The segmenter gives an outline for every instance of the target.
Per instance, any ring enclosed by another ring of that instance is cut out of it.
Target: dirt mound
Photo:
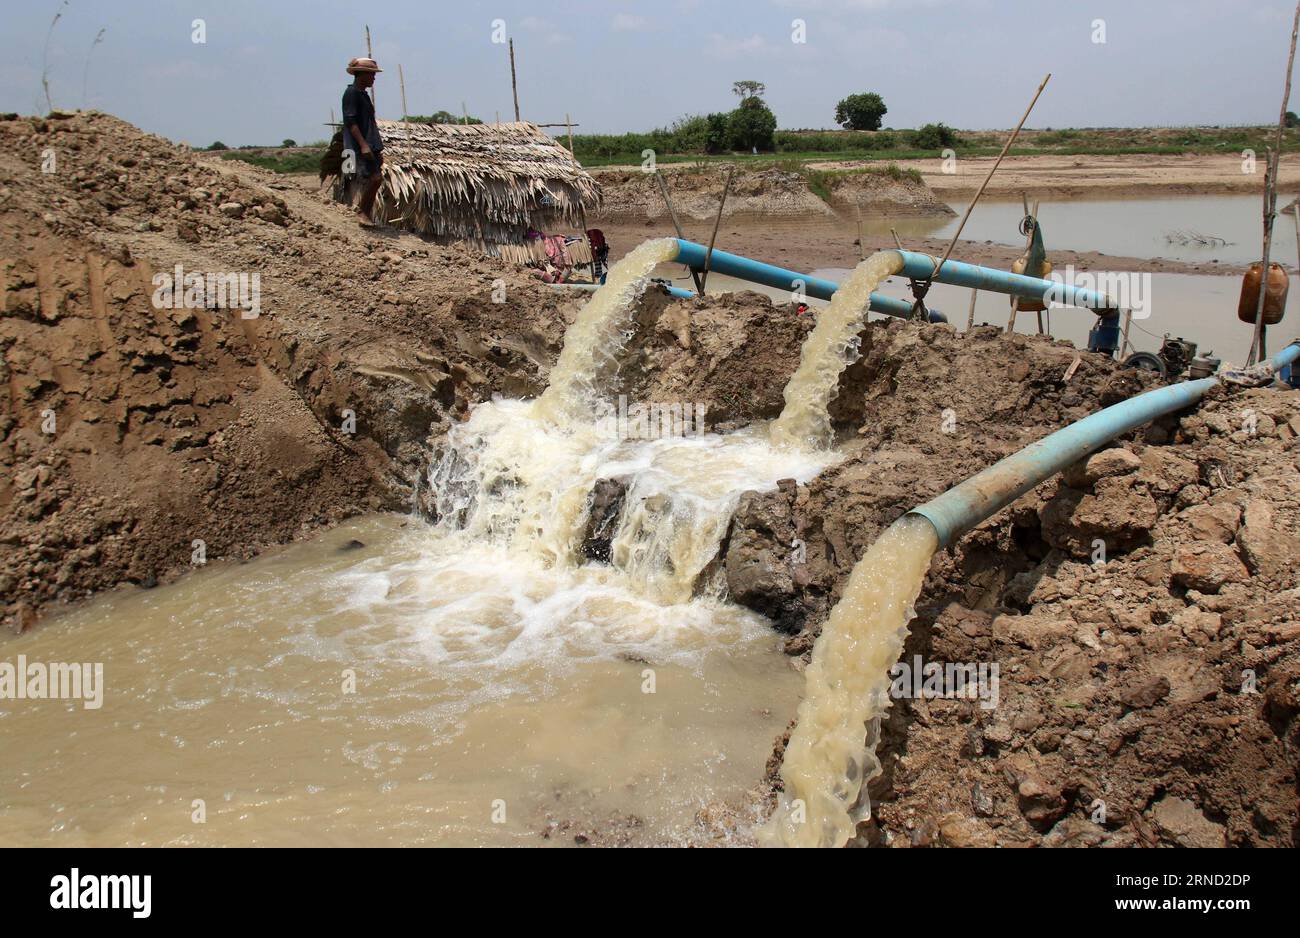
[[[1288,392],[1256,390],[1234,395],[1223,392],[1196,412],[1156,423],[1030,493],[936,558],[921,597],[904,661],[999,664],[1001,700],[993,710],[967,699],[901,699],[894,702],[880,749],[886,772],[871,785],[877,820],[860,831],[866,841],[894,845],[1295,845],[1297,834],[1296,772],[1300,727],[1300,635],[1295,610],[1300,594],[1300,398]],[[907,510],[1045,433],[1136,390],[1139,378],[1088,355],[1068,384],[1062,377],[1074,353],[1060,345],[981,331],[967,339],[893,322],[868,331],[864,359],[839,402],[842,426],[862,439],[849,458],[810,484],[745,497],[733,521],[725,563],[732,596],[794,630],[786,649],[804,660],[852,565],[883,528]],[[774,785],[783,742],[769,765]],[[807,560],[793,562],[796,543]]]
[[[956,216],[955,212],[945,203],[939,200],[925,184],[901,174],[895,176],[883,173],[846,171],[826,173],[824,177],[831,199],[831,204],[842,214],[852,218],[855,207],[864,213],[891,217],[908,216]]]
[[[735,170],[723,217],[808,218],[834,218],[837,212],[852,215],[855,205],[868,213],[896,215],[952,215],[952,210],[933,195],[925,184],[900,174],[896,177],[865,171],[839,171],[813,174],[770,165],[763,168],[744,166]],[[668,213],[653,174],[638,171],[616,170],[592,170],[603,188],[604,204],[600,218],[616,220],[666,218]],[[718,165],[705,168],[661,167],[680,220],[713,220],[726,180],[726,170]],[[821,196],[812,190],[813,180],[824,187]],[[821,197],[828,196],[830,204]]]
[[[860,338],[862,357],[847,370],[831,412],[847,458],[802,488],[746,495],[734,519],[725,561],[731,598],[768,615],[788,632],[811,626],[790,641],[791,651],[806,651],[850,569],[885,527],[906,511],[1045,434],[1144,388],[1145,376],[1059,342],[1035,336],[1003,336],[994,328],[978,328],[963,337],[948,326],[922,326],[897,320],[873,321]],[[807,557],[803,564],[792,564],[796,541]],[[1077,357],[1081,362],[1068,381],[1065,377]]]
[[[455,249],[433,248],[412,237],[366,236],[351,223],[345,210],[280,187],[271,175],[244,166],[209,166],[186,150],[103,114],[83,114],[0,121],[0,312],[0,346],[7,392],[0,415],[0,539],[6,546],[0,573],[7,625],[25,628],[50,601],[69,601],[123,581],[151,585],[205,560],[244,557],[360,510],[407,507],[428,434],[517,377],[535,383],[540,369],[509,341],[521,320],[557,344],[565,324],[559,296]],[[192,294],[160,295],[154,272],[175,275],[178,263],[184,273],[258,276],[258,316],[201,286]]]

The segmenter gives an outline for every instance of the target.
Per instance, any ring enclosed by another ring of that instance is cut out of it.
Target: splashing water
[[[567,331],[560,356],[550,374],[548,387],[535,404],[536,415],[556,423],[571,419],[591,419],[600,402],[597,385],[601,377],[617,369],[616,359],[625,342],[628,315],[635,301],[644,290],[655,267],[676,257],[677,245],[674,239],[656,239],[641,244],[609,269],[605,283],[591,297]]]
[[[902,257],[894,251],[874,254],[858,265],[834,293],[828,306],[819,313],[816,326],[803,345],[799,366],[784,389],[785,406],[770,430],[774,443],[785,448],[812,448],[829,446],[833,436],[828,409],[837,392],[840,377],[856,352],[857,338],[865,324],[871,294],[882,281],[902,269]]]
[[[620,480],[627,490],[611,536],[611,560],[636,592],[662,603],[685,603],[697,592],[701,576],[716,555],[740,494],[748,490],[771,490],[781,478],[809,481],[834,458],[829,454],[776,450],[766,438],[750,431],[727,435],[706,434],[639,441],[621,440],[609,419],[610,401],[601,395],[612,383],[629,331],[630,311],[656,265],[676,256],[676,241],[662,238],[641,244],[611,268],[606,283],[588,301],[566,333],[564,345],[545,393],[533,403],[503,400],[478,405],[467,422],[453,427],[428,472],[441,533],[462,535],[469,543],[491,543],[554,568],[582,565],[581,546],[595,484],[602,479]]]
[[[599,423],[573,422],[563,430],[536,418],[528,402],[504,400],[477,405],[467,422],[454,427],[428,471],[440,532],[472,543],[497,545],[513,555],[556,568],[582,565],[581,547],[591,508],[590,494],[600,479],[620,480],[626,492],[611,531],[611,562],[636,593],[663,604],[685,603],[698,592],[701,576],[715,556],[742,492],[771,490],[780,479],[811,480],[835,458],[832,454],[776,450],[763,435],[752,432],[631,441],[620,440]]]
[[[936,532],[927,519],[906,515],[885,531],[853,569],[841,599],[834,607],[816,643],[806,675],[806,694],[798,709],[797,724],[789,740],[781,770],[784,787],[777,809],[760,835],[761,842],[771,846],[841,847],[854,835],[857,824],[871,816],[865,784],[881,770],[875,751],[881,715],[889,708],[890,668],[899,659],[926,571],[938,545]]]

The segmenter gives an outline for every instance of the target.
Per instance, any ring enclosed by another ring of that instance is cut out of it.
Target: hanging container
[[[1043,312],[1047,308],[1042,299],[1035,297],[1012,297],[1011,301],[1016,307],[1019,312]],[[1028,265],[1028,253],[1022,255],[1013,262],[1011,272],[1023,276]],[[1038,276],[1042,279],[1047,279],[1052,271],[1052,265],[1050,261],[1044,260],[1042,266],[1042,271]]]
[[[1262,316],[1262,320],[1265,325],[1275,325],[1283,319],[1289,287],[1289,278],[1285,269],[1279,264],[1271,262]],[[1238,318],[1243,322],[1254,324],[1256,317],[1261,285],[1262,263],[1252,263],[1243,279],[1238,310]]]

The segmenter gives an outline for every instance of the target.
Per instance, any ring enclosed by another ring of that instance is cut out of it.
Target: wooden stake
[[[403,122],[408,122],[408,117],[407,100],[406,100],[403,69],[401,63],[399,63],[399,81],[401,92]]]
[[[1300,196],[1293,204],[1293,215],[1296,226],[1298,263],[1297,270],[1300,274]]]
[[[896,244],[896,246],[899,250],[903,249],[902,243],[895,229],[891,227],[890,232]]]
[[[857,230],[860,262],[866,259],[863,231],[862,226],[862,220],[860,203],[855,203]]]
[[[591,283],[596,284],[595,274],[596,266],[594,245],[592,245],[585,217],[585,210],[580,198],[578,201],[578,208],[579,218],[582,229],[583,237],[587,244],[589,253],[591,257]]]
[[[469,123],[469,117],[467,111],[466,105],[464,101],[462,101],[463,124],[468,125]]]
[[[711,259],[724,208],[735,168],[733,164],[729,169],[720,201],[706,255],[703,273],[700,279],[700,292],[702,296],[711,265]]]
[[[656,169],[654,174],[657,181],[663,198],[667,206],[673,224],[679,238],[685,241],[685,236],[672,203],[666,183],[661,173]],[[692,277],[697,289],[697,295],[703,296],[703,285],[699,273],[691,269]]]
[[[946,251],[930,278],[932,281],[937,279],[939,273],[955,246],[974,207],[977,203],[1017,137],[1029,115],[1052,76],[1048,73],[1038,88],[1027,109],[1005,144],[1000,154],[966,210],[958,227]]]
[[[574,144],[573,139],[572,126],[569,113],[566,112],[565,117],[565,124],[567,131],[571,154],[574,154]]]
[[[513,37],[509,41],[509,53],[511,72],[512,91],[514,104],[515,120],[517,122],[521,121],[517,89],[516,69],[513,42]]]
[[[367,57],[373,59],[370,30],[367,24],[365,29],[367,53]],[[372,84],[369,90],[372,101],[372,106],[375,106],[376,98],[375,86]]]
[[[977,299],[979,290],[972,290],[968,316],[967,329],[968,333],[973,328]]]
[[[1015,330],[1016,320],[1019,309],[1020,297],[1016,296],[1013,298],[1006,331],[1007,334],[1012,334]]]
[[[1263,314],[1269,278],[1271,241],[1276,208],[1276,184],[1292,81],[1292,75],[1297,45],[1297,38],[1300,33],[1300,3],[1297,3],[1290,43],[1290,48],[1283,96],[1274,149],[1269,156],[1265,177],[1263,250],[1260,293],[1258,299],[1251,349],[1247,361],[1247,367],[1263,358],[1265,353],[1265,336]]]
[[[1129,335],[1132,318],[1132,314],[1131,310],[1124,310],[1121,348],[1121,357],[1125,357],[1127,353],[1132,347],[1129,341]]]

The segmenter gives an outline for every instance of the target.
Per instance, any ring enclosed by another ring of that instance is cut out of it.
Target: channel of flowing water
[[[741,492],[773,488],[780,479],[810,480],[836,457],[827,450],[779,449],[760,431],[625,440],[610,432],[607,378],[628,335],[630,310],[666,243],[650,242],[615,267],[569,331],[551,386],[540,400],[484,402],[453,430],[430,463],[437,522],[386,516],[361,520],[244,565],[219,565],[155,590],[111,593],[30,634],[3,640],[0,660],[99,662],[105,667],[103,706],[89,710],[76,701],[27,700],[0,707],[0,844],[469,844],[562,843],[587,830],[635,844],[688,840],[699,809],[716,800],[742,805],[795,701],[798,684],[765,620],[730,604],[706,574]],[[619,480],[625,494],[610,533],[611,564],[591,563],[580,552],[592,489],[602,479]]]

